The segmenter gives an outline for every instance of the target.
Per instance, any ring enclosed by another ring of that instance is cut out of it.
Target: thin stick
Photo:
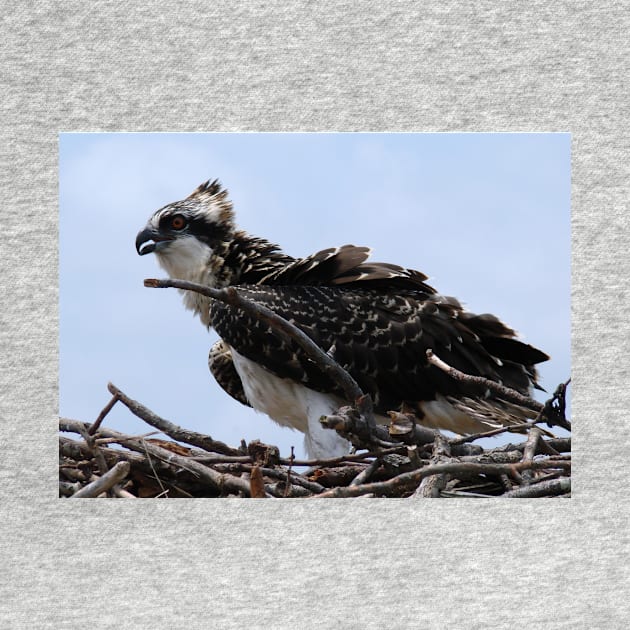
[[[320,423],[327,428],[335,429],[338,433],[352,442],[355,447],[362,448],[372,445],[377,445],[387,448],[395,447],[398,442],[410,445],[421,445],[432,443],[438,433],[420,425],[415,425],[412,430],[407,433],[391,435],[385,426],[375,424],[371,427],[366,427],[366,421],[363,414],[357,412],[356,408],[349,406],[343,406],[334,414],[320,418]]]
[[[328,458],[299,460],[297,459],[293,461],[293,466],[304,466],[313,467],[320,466],[324,467],[349,462],[354,462],[361,461],[367,458],[393,453],[399,453],[406,450],[406,445],[403,444],[386,450],[373,450],[357,454],[340,456],[333,458]],[[289,465],[289,459],[285,458],[280,458],[279,463],[285,465]]]
[[[571,381],[570,377],[566,382],[560,383],[554,392],[553,396],[545,402],[543,409],[539,413],[535,421],[539,421],[544,417],[548,424],[557,425],[569,431],[572,430],[571,422],[565,419],[566,397],[566,390]]]
[[[88,430],[88,435],[93,435],[98,429],[102,422],[106,416],[111,410],[115,404],[118,400],[118,396],[114,395],[107,404],[102,410],[97,418]]]
[[[404,473],[387,481],[370,483],[358,486],[338,487],[314,496],[313,498],[326,498],[355,497],[369,493],[384,495],[389,495],[396,491],[411,490],[426,477],[438,474],[493,474],[498,476],[502,474],[517,475],[519,471],[530,469],[538,469],[558,468],[570,471],[571,463],[567,461],[546,460],[542,461],[521,462],[513,464],[491,464],[460,462],[431,465],[408,473]]]
[[[319,493],[325,490],[324,486],[309,480],[293,471],[291,475],[291,485],[299,485],[313,493]],[[270,477],[278,480],[284,483],[286,489],[286,474],[283,470],[259,466],[260,470],[264,476]],[[235,464],[231,465],[227,465],[229,470],[250,472],[257,465],[253,464]]]
[[[434,475],[424,478],[412,496],[415,498],[439,498],[441,491],[445,489],[447,481],[447,475],[443,473],[438,475]],[[435,465],[439,464],[452,462],[450,445],[447,439],[441,435],[436,437],[431,458],[431,464]]]
[[[126,477],[130,471],[130,462],[122,461],[119,462],[103,475],[87,485],[70,497],[73,498],[94,498],[107,491]]]
[[[89,434],[89,427],[82,425],[78,425],[77,428],[78,431],[85,441],[86,444],[90,450],[97,464],[100,473],[105,476],[109,469],[104,456],[100,448],[97,447],[95,437]]]
[[[429,348],[426,352],[428,362],[440,369],[456,380],[468,382],[483,386],[506,399],[519,404],[534,411],[539,412],[543,410],[544,405],[529,397],[522,395],[517,391],[502,385],[494,381],[478,376],[469,375],[454,368],[449,365],[441,359]]]
[[[210,437],[199,433],[187,430],[167,420],[160,417],[145,406],[129,397],[117,387],[111,383],[107,383],[108,390],[129,409],[135,415],[161,431],[175,440],[193,445],[210,452],[217,452],[226,455],[241,455],[240,451],[231,447],[219,441],[214,440]]]
[[[98,433],[104,437],[114,438],[116,442],[125,446],[131,450],[144,454],[149,453],[168,465],[185,469],[193,474],[220,492],[227,490],[235,493],[242,492],[249,497],[249,485],[245,480],[229,475],[224,475],[188,457],[182,456],[158,446],[142,440],[135,439],[110,429],[101,428]],[[62,431],[80,432],[80,427],[85,425],[79,422],[66,419],[60,419],[60,427]]]
[[[534,427],[530,430],[523,452],[522,462],[532,461],[536,452],[537,446],[542,432],[536,427]],[[534,478],[533,470],[525,470],[522,475],[522,485],[530,485]]]
[[[126,498],[135,499],[139,497],[137,497],[131,493],[123,489],[118,485],[114,485],[112,489],[113,494],[120,498]]]
[[[232,492],[242,492],[248,497],[250,490],[249,485],[245,480],[229,475],[218,473],[212,469],[196,462],[187,457],[181,456],[161,447],[142,441],[127,439],[122,435],[117,442],[139,452],[146,452],[169,464],[182,468],[196,475],[203,481],[209,484],[217,490],[221,492],[225,489]]]
[[[527,486],[522,486],[504,494],[500,498],[534,498],[556,496],[569,493],[571,490],[571,479],[566,477],[544,481]]]
[[[482,438],[495,436],[507,432],[516,432],[525,429],[529,429],[536,424],[533,422],[525,422],[525,423],[510,425],[487,431],[457,438],[450,440],[451,446],[472,442]]]
[[[339,384],[348,400],[357,404],[362,400],[362,409],[369,424],[374,424],[371,400],[366,400],[363,392],[352,376],[318,346],[301,330],[265,306],[253,302],[242,297],[233,286],[222,289],[216,289],[198,284],[179,280],[144,279],[144,286],[152,288],[175,288],[193,291],[244,311],[270,326],[284,340],[294,341],[319,368],[326,375],[335,383]]]
[[[381,462],[379,458],[376,458],[350,482],[350,486],[358,486],[368,482],[379,467]]]
[[[284,495],[285,497],[289,496],[291,487],[291,477],[292,467],[294,459],[294,447],[292,444],[291,448],[291,452],[289,464],[287,471],[287,478],[286,487]]]
[[[145,448],[145,452],[147,460],[150,466],[153,473],[154,478],[160,486],[161,492],[159,496],[163,495],[168,496],[168,490],[164,486],[153,464],[151,456],[146,447],[147,442],[143,439],[138,440]]]

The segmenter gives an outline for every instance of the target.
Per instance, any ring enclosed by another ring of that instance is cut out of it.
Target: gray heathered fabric
[[[623,469],[628,466],[628,256],[625,248],[630,174],[628,150],[630,10],[627,2],[482,2],[465,4],[434,2],[165,2],[156,3],[78,2],[4,3],[2,25],[2,143],[0,177],[2,182],[0,416],[2,430],[0,464],[1,519],[0,624],[3,628],[448,628],[622,628],[630,617],[628,505]],[[573,404],[576,433],[576,489],[571,500],[459,501],[338,500],[334,501],[62,501],[57,498],[57,133],[71,131],[180,131],[241,130],[570,131],[573,135],[574,343]]]

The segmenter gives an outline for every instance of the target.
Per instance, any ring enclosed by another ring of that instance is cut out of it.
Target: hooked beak
[[[159,243],[172,240],[172,237],[168,237],[161,234],[159,232],[152,228],[147,227],[139,232],[136,238],[136,249],[138,254],[142,256],[151,253],[155,251]]]

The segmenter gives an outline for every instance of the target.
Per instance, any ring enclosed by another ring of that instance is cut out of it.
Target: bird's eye
[[[176,215],[172,217],[170,223],[170,227],[175,230],[181,230],[185,227],[187,223],[185,218],[181,215]]]

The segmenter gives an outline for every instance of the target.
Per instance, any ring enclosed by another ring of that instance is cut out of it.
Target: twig
[[[392,448],[398,443],[423,445],[432,443],[437,435],[436,431],[417,425],[407,433],[391,435],[385,425],[368,426],[363,415],[351,406],[342,406],[335,414],[321,417],[320,422],[324,427],[334,429],[341,435],[349,440],[356,448],[364,448],[376,445],[386,448]]]
[[[126,490],[125,490],[118,485],[114,485],[112,489],[112,493],[118,497],[121,498],[127,498],[136,499],[137,497],[131,493]]]
[[[324,467],[339,464],[343,464],[347,462],[355,462],[381,455],[404,452],[407,447],[403,444],[384,450],[373,450],[351,455],[345,455],[333,458],[328,458],[301,460],[293,460],[293,466],[306,466],[311,467],[320,466]],[[280,458],[279,463],[284,465],[288,465],[290,460],[286,458]]]
[[[108,383],[108,390],[129,409],[135,415],[164,433],[175,440],[187,443],[193,445],[210,452],[216,452],[228,455],[242,455],[238,450],[230,447],[222,442],[214,440],[210,437],[199,433],[187,430],[171,422],[160,417],[145,406],[129,397],[112,383]]]
[[[218,473],[211,468],[205,466],[186,457],[178,455],[168,450],[143,441],[144,445],[135,440],[131,440],[121,436],[118,442],[130,448],[142,452],[147,451],[154,456],[169,464],[177,466],[194,474],[220,492],[226,490],[238,493],[242,492],[249,497],[249,485],[245,480],[229,475]]]
[[[539,444],[541,443],[559,453],[567,452],[571,452],[571,440],[570,436],[565,438],[554,438],[547,440],[541,439]]]
[[[79,433],[83,438],[93,457],[96,462],[101,475],[105,475],[109,469],[103,454],[98,446],[97,448],[95,437],[89,434],[89,427],[78,423],[77,428]]]
[[[349,483],[350,486],[358,486],[368,482],[379,467],[381,462],[379,458],[377,457]]]
[[[59,436],[59,450],[61,455],[76,460],[83,458],[93,458],[93,454],[89,447],[83,442],[74,440],[65,436]],[[146,461],[146,457],[140,454],[134,452],[104,448],[100,448],[108,464],[111,466],[122,460],[127,461],[134,467],[138,466],[145,467]],[[147,464],[146,469],[150,469]],[[117,440],[111,440],[117,443]],[[66,429],[70,428],[66,425]]]
[[[447,480],[447,475],[443,472],[442,474],[434,475],[424,478],[412,496],[415,498],[436,498],[440,496],[441,491],[445,489]],[[435,441],[431,460],[431,464],[435,465],[452,461],[450,446],[447,439],[442,436],[438,436]]]
[[[319,493],[325,490],[324,486],[307,479],[303,476],[292,471],[291,480],[291,485],[299,485],[313,493]],[[281,481],[286,484],[286,473],[282,470],[259,466],[261,472],[265,476]],[[251,464],[235,464],[231,470],[242,471],[246,471],[250,472],[256,465]]]
[[[550,427],[557,425],[571,432],[571,423],[565,418],[566,400],[566,390],[571,381],[571,377],[566,382],[560,383],[554,392],[553,396],[545,402],[543,408],[535,421],[545,420]]]
[[[522,456],[520,451],[516,450],[503,451],[501,450],[488,450],[480,455],[470,456],[466,456],[459,458],[459,461],[478,463],[489,463],[512,464],[522,461]]]
[[[432,465],[423,468],[399,475],[387,481],[370,483],[349,487],[338,487],[314,496],[313,498],[325,498],[354,497],[369,493],[381,495],[387,495],[398,492],[411,490],[426,477],[438,474],[490,474],[498,476],[502,474],[509,474],[514,475],[523,470],[530,469],[537,469],[558,468],[570,471],[571,463],[567,461],[556,461],[546,460],[542,461],[521,462],[513,464],[487,464],[463,462]]]
[[[524,462],[528,462],[533,460],[541,434],[541,430],[534,426],[530,431],[524,447],[522,461]],[[525,470],[522,475],[522,485],[530,485],[534,477],[532,470]]]
[[[193,460],[207,465],[218,464],[241,463],[252,463],[252,457],[248,455],[244,456],[229,456],[213,455],[194,455],[189,458]]]
[[[508,425],[496,429],[452,439],[450,441],[451,446],[459,445],[475,441],[482,438],[491,437],[508,432],[515,432],[526,429],[530,429],[531,427],[535,426],[535,422],[525,422],[520,424]]]
[[[196,292],[231,306],[236,307],[264,322],[277,334],[286,341],[292,341],[298,344],[304,352],[332,382],[340,386],[348,400],[358,405],[365,416],[369,425],[374,425],[374,420],[371,399],[366,397],[353,377],[315,343],[301,330],[265,306],[253,302],[242,297],[234,287],[228,287],[224,289],[216,289],[198,284],[179,280],[144,279],[144,286],[152,288],[175,288]]]
[[[549,480],[527,486],[523,486],[515,489],[502,495],[501,498],[533,498],[557,496],[571,491],[571,479],[566,477]]]
[[[96,419],[93,424],[89,427],[88,432],[89,435],[93,435],[97,431],[105,417],[111,410],[115,404],[118,400],[118,396],[115,394],[101,411]]]
[[[104,492],[106,492],[128,475],[130,471],[130,464],[125,461],[119,462],[101,477],[90,483],[74,494],[71,498],[93,498],[98,496]]]
[[[145,441],[132,438],[113,430],[101,428],[98,434],[105,437],[114,438],[117,443],[121,444],[134,451],[145,454],[147,451],[161,461],[171,466],[179,467],[190,472],[220,492],[226,490],[237,493],[242,492],[249,497],[249,485],[245,480],[229,475],[224,475],[187,457],[179,455],[168,450]],[[82,423],[65,419],[61,419],[60,424],[61,429],[77,432]]]
[[[130,439],[143,439],[161,433],[161,431],[152,431],[146,433],[126,436]],[[117,442],[117,440],[110,438],[95,438],[95,444],[99,446]]]
[[[291,452],[288,469],[287,470],[287,483],[285,493],[285,497],[289,496],[290,492],[291,484],[291,473],[294,457],[294,447],[292,444],[291,448]]]
[[[289,495],[285,496],[286,489],[286,485],[285,481],[279,481],[279,482],[266,486],[266,490],[270,496],[278,498],[300,498],[312,496],[312,493],[304,487],[297,485],[291,485]]]
[[[151,456],[146,446],[146,442],[142,437],[139,441],[144,447],[145,452],[147,460],[150,466],[153,473],[154,478],[160,486],[161,492],[159,496],[168,496],[168,490],[164,486],[153,464]]]
[[[522,395],[518,391],[504,386],[496,382],[483,377],[470,375],[453,368],[441,359],[429,348],[426,352],[428,362],[440,369],[456,380],[468,382],[483,386],[497,394],[503,398],[509,400],[534,411],[539,412],[544,409],[544,405],[529,397]]]

